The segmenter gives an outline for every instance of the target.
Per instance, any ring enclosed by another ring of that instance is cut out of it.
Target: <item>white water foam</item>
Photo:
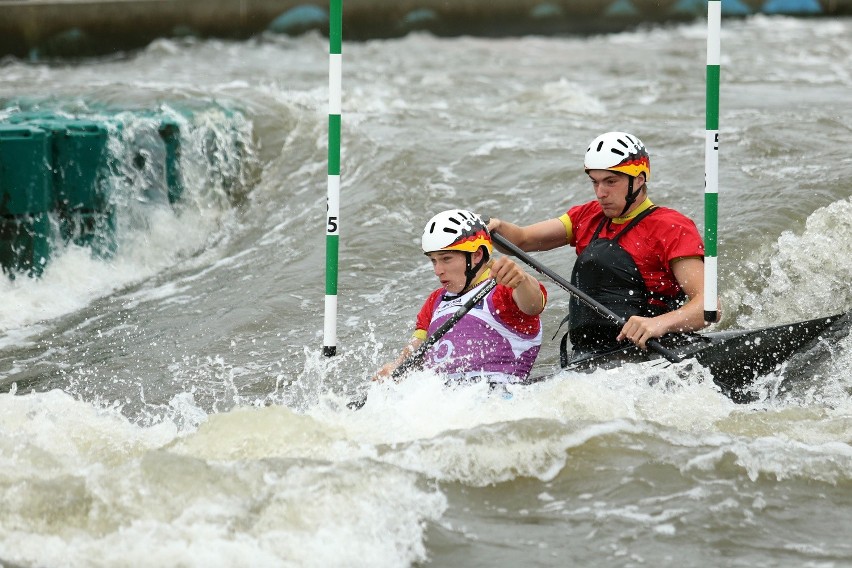
[[[41,278],[35,279],[19,276],[14,280],[0,277],[0,294],[5,299],[0,308],[0,346],[20,343],[39,328],[29,328],[40,321],[53,319],[81,309],[96,299],[109,295],[115,291],[148,278],[201,248],[219,224],[220,215],[209,211],[186,211],[181,217],[163,209],[152,214],[151,223],[156,225],[157,230],[151,233],[135,232],[122,241],[117,256],[107,261],[94,257],[89,249],[73,245],[59,249],[47,265]]]
[[[54,566],[153,566],[158,565],[235,566],[250,558],[253,566],[316,566],[343,565],[357,557],[357,565],[398,566],[425,561],[424,521],[441,517],[447,501],[438,491],[421,487],[415,474],[361,457],[365,453],[342,437],[341,433],[282,407],[243,409],[209,417],[196,428],[179,432],[171,419],[144,428],[130,423],[115,409],[97,409],[60,391],[24,395],[0,394],[0,467],[0,493],[4,506],[0,512],[0,557],[1,561]],[[190,400],[173,406],[196,415]]]
[[[800,234],[785,230],[765,256],[768,260],[760,267],[752,267],[765,275],[760,289],[750,291],[735,287],[725,302],[733,305],[744,304],[752,308],[753,313],[737,316],[738,325],[747,328],[787,321],[795,321],[846,312],[852,308],[852,288],[849,284],[849,276],[852,272],[852,198],[839,201],[815,211],[807,220],[804,232]]]

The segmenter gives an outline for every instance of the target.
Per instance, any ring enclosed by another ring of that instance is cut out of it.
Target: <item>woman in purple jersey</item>
[[[396,360],[385,365],[377,374],[377,378],[386,377],[423,343],[425,339],[446,321],[492,277],[498,285],[464,316],[426,354],[424,366],[457,381],[487,378],[490,383],[513,382],[528,376],[540,348],[542,332],[539,314],[543,311],[546,301],[546,290],[534,277],[528,274],[509,258],[492,259],[492,243],[485,224],[478,215],[466,210],[454,209],[437,214],[426,225],[422,238],[422,249],[431,261],[441,287],[433,291],[425,301],[418,315],[413,336]]]

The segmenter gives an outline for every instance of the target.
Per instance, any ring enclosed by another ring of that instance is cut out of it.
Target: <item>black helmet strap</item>
[[[636,178],[636,176],[629,176],[629,180],[628,184],[627,193],[625,199],[625,207],[618,217],[623,217],[636,200],[642,189],[644,185],[637,190],[634,191],[634,181]]]
[[[462,290],[462,294],[467,291],[480,269],[489,261],[487,249],[483,252],[481,260],[474,266],[472,260],[473,252],[465,252],[466,260],[466,268],[465,273],[466,279],[465,284]]]

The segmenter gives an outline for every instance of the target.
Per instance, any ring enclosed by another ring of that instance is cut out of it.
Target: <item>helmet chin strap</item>
[[[635,176],[630,176],[629,179],[626,197],[625,198],[625,205],[623,211],[617,216],[623,217],[636,200],[642,190],[641,186],[638,190],[634,191],[634,184]]]
[[[465,252],[466,260],[466,268],[465,273],[466,279],[465,284],[460,294],[464,294],[468,289],[479,271],[488,260],[488,256],[487,252],[484,252],[480,261],[476,265],[472,265],[472,260],[473,252]]]

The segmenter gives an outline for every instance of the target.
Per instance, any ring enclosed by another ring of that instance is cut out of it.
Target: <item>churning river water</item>
[[[0,61],[0,113],[31,105],[92,113],[103,107],[167,111],[192,105],[195,131],[225,142],[211,164],[188,144],[184,154],[186,197],[175,211],[135,197],[132,183],[118,196],[120,244],[114,259],[94,259],[85,248],[59,245],[41,279],[0,280],[0,565],[53,567],[272,566],[821,566],[852,566],[852,338],[828,345],[829,357],[794,381],[776,373],[759,382],[760,401],[740,406],[723,397],[698,368],[688,375],[633,366],[587,374],[566,373],[499,399],[476,386],[446,390],[439,377],[421,371],[400,384],[367,384],[372,372],[399,352],[425,294],[438,285],[417,244],[424,222],[439,210],[458,206],[525,224],[554,216],[593,196],[581,166],[587,142],[605,130],[627,130],[642,138],[652,155],[651,198],[693,216],[703,231],[706,23],[695,23],[590,37],[442,38],[416,34],[400,39],[344,43],[340,278],[337,357],[321,357],[324,297],[329,43],[321,35],[258,38],[248,41],[159,40],[141,52],[82,62]],[[758,327],[852,310],[852,19],[753,18],[723,21],[722,52],[719,254],[723,320],[714,328]],[[550,340],[568,305],[568,295],[545,280],[550,294],[539,369],[556,364],[559,342]],[[567,277],[575,254],[562,248],[536,257]],[[240,186],[224,187],[210,171],[240,159]],[[345,402],[365,391],[368,403],[355,412]]]

